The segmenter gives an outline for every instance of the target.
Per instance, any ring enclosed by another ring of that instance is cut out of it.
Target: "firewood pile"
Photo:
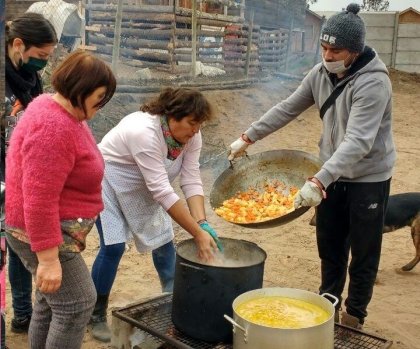
[[[215,0],[198,2],[195,22],[190,0],[158,1],[154,4],[149,0],[133,5],[124,4],[122,8],[119,57],[128,63],[140,68],[148,68],[173,74],[190,74],[193,57],[202,66],[208,66],[218,68],[217,74],[227,76],[247,71],[247,75],[255,75],[264,70],[280,71],[284,68],[287,50],[288,30],[282,29],[271,31],[264,30],[259,26],[245,20],[244,11],[246,11],[245,4],[230,0]],[[85,46],[102,55],[113,57],[114,38],[117,8],[116,4],[100,4],[94,2],[85,6],[86,30],[86,39]]]

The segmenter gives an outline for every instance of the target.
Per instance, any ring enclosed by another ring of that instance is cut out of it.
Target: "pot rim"
[[[218,237],[222,242],[225,240],[235,241],[247,244],[248,245],[253,245],[261,254],[261,260],[257,262],[251,264],[234,267],[231,266],[211,265],[194,261],[187,257],[180,254],[179,252],[179,248],[182,248],[183,245],[190,244],[192,241],[194,244],[194,239],[190,238],[182,241],[177,244],[176,249],[176,256],[181,258],[196,266],[203,267],[215,268],[220,269],[225,269],[227,270],[232,269],[236,270],[253,267],[262,264],[264,264],[268,256],[265,250],[263,249],[254,242],[242,239],[238,239],[223,237]]]
[[[293,332],[301,330],[314,329],[318,327],[324,326],[333,319],[334,315],[335,309],[332,303],[325,297],[316,293],[310,291],[299,289],[294,288],[272,287],[264,287],[262,288],[253,290],[243,293],[234,299],[232,306],[235,322],[238,318],[246,324],[250,326],[267,330],[285,331],[289,331]],[[308,295],[317,299],[325,305],[325,308],[321,305],[317,304],[315,305],[321,306],[323,310],[327,311],[329,314],[328,318],[323,322],[319,324],[311,326],[298,328],[280,328],[267,326],[255,323],[240,316],[235,309],[238,304],[251,299],[257,298],[261,296],[282,296],[290,298],[294,298],[308,302],[308,300],[299,298],[300,297],[294,297],[286,292],[296,292]],[[280,290],[280,294],[265,294],[265,292],[275,292]],[[251,295],[255,295],[255,297],[248,297]],[[247,298],[243,301],[242,298]],[[283,292],[288,294],[281,293]],[[329,308],[331,309],[324,309]]]

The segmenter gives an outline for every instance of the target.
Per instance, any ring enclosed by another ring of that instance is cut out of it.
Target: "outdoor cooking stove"
[[[148,333],[151,340],[156,344],[155,348],[164,349],[232,349],[232,345],[220,343],[209,343],[194,339],[185,335],[176,329],[172,322],[171,316],[172,304],[172,294],[167,294],[117,310],[113,311],[113,316],[127,323]],[[334,336],[335,340],[335,349],[383,349],[391,347],[392,342],[380,337],[347,327],[339,324],[335,324]]]

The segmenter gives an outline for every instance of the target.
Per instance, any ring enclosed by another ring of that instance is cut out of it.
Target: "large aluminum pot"
[[[210,203],[212,208],[215,209],[222,206],[224,200],[231,198],[238,192],[242,192],[248,190],[251,186],[262,190],[266,181],[279,180],[287,186],[294,186],[300,188],[308,177],[312,176],[318,172],[321,167],[322,163],[320,159],[313,155],[302,151],[282,149],[263,152],[239,159],[231,168],[227,168],[215,181],[210,193]],[[305,213],[311,207],[301,207],[285,215],[261,222],[249,223],[234,223],[239,225],[251,228],[266,228],[275,227],[287,223]]]
[[[223,314],[233,315],[232,308],[232,303],[237,296],[248,291],[261,288],[263,283],[264,264],[267,256],[265,251],[255,244],[249,241],[225,238],[220,238],[224,248],[222,263],[203,264],[197,256],[197,248],[192,238],[178,243],[176,261],[172,308],[172,320],[177,329],[193,338],[209,342],[232,342],[232,332],[230,324],[223,319]]]
[[[334,318],[335,306],[338,302],[337,298],[328,294],[319,295],[308,291],[290,288],[263,288],[244,293],[236,298],[232,304],[234,317],[225,316],[226,319],[233,324],[233,349],[301,349],[305,348],[318,349],[334,349]],[[316,305],[326,311],[329,315],[328,319],[323,323],[316,326],[298,329],[285,329],[268,327],[256,324],[242,318],[235,310],[243,302],[264,296],[280,296],[302,300]],[[335,301],[333,303],[324,296],[330,297]]]

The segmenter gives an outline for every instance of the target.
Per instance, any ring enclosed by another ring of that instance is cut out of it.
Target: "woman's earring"
[[[23,63],[23,56],[21,52],[19,51],[18,51],[20,56],[17,60],[13,60],[12,62],[17,69],[18,67],[18,69],[22,67]]]
[[[19,50],[20,57],[18,61],[18,68],[21,68],[23,65],[23,55]]]

